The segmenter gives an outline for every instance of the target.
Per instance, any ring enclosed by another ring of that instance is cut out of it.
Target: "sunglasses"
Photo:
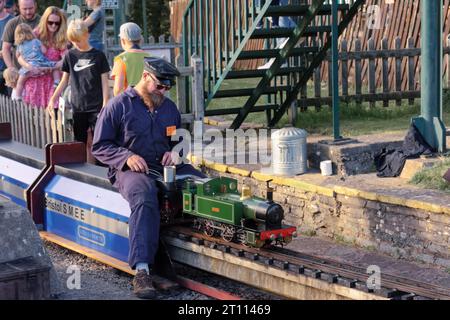
[[[163,90],[169,91],[171,88],[171,86],[164,85],[162,84],[150,74],[149,74],[152,79],[155,83],[156,84],[156,88],[157,90],[161,90],[165,89]]]
[[[50,27],[52,25],[56,26],[60,26],[61,23],[59,22],[51,21],[47,21],[47,23]]]
[[[167,91],[169,91],[171,88],[171,86],[161,85],[163,84],[157,84],[156,87],[157,90],[163,90],[163,89]]]

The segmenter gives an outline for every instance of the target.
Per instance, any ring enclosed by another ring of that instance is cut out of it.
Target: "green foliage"
[[[443,176],[450,167],[450,158],[447,158],[440,163],[430,168],[427,168],[415,174],[413,178],[411,179],[410,183],[426,188],[431,189],[436,189],[448,192],[450,193],[450,183],[443,179]]]
[[[149,36],[152,35],[157,39],[161,34],[166,36],[170,35],[170,17],[169,0],[145,0],[146,4],[147,20],[147,31]],[[130,6],[130,14],[129,21],[132,21],[144,28],[143,17],[143,8],[141,0],[136,0],[132,1],[127,1]]]
[[[38,12],[41,16],[47,7],[51,6],[55,6],[63,9],[64,1],[60,0],[47,0],[45,1],[37,1],[38,5]]]

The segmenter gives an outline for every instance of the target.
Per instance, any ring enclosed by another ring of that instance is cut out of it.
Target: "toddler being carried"
[[[44,73],[47,72],[52,71],[53,79],[56,86],[60,80],[60,74],[58,69],[62,67],[62,61],[58,62],[50,61],[44,54],[46,53],[47,49],[40,40],[36,38],[30,26],[26,24],[22,23],[15,29],[15,44],[17,48],[16,51],[17,58],[22,67],[19,71],[19,76],[15,90],[19,100],[22,96],[23,87],[26,79],[31,76],[30,71],[37,68]]]

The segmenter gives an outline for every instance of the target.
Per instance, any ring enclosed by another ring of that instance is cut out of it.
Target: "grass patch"
[[[448,158],[430,168],[427,168],[419,172],[414,175],[410,182],[411,183],[424,188],[441,190],[450,193],[450,183],[443,179],[443,176],[450,167],[450,158]]]
[[[349,103],[341,102],[340,107],[340,121],[341,135],[348,137],[369,134],[400,132],[404,132],[408,129],[411,122],[411,118],[420,115],[420,99],[415,99],[415,105],[408,105],[408,100],[404,99],[401,106],[396,106],[394,101],[390,101],[390,107],[383,107],[381,102],[377,102],[376,107],[371,108],[367,102],[360,104],[353,102]],[[331,107],[324,105],[318,112],[313,107],[309,107],[307,112],[299,112],[298,119],[296,126],[305,130],[311,134],[318,134],[328,136],[333,136],[333,127]],[[233,108],[241,108],[247,101],[249,97],[233,97],[229,98],[213,99],[211,103],[208,107],[208,110]],[[258,77],[251,79],[245,79],[225,80],[219,90],[226,90],[250,88],[256,88],[260,80]],[[443,102],[444,108],[443,120],[445,124],[450,124],[450,90],[444,90]],[[250,113],[244,122],[246,122],[266,125],[266,113]],[[265,105],[269,103],[280,103],[279,99],[268,102],[265,96],[259,99],[257,105]],[[276,127],[280,128],[288,123],[288,116],[285,114]],[[310,81],[307,87],[308,97],[314,96],[314,87]],[[235,120],[236,114],[231,115],[218,116],[223,120],[228,121]],[[322,96],[328,96],[328,86],[324,83],[322,86]],[[368,92],[367,88],[363,87],[363,92]]]
[[[371,108],[364,105],[353,103],[341,104],[340,124],[341,128],[341,133],[345,136],[353,136],[380,132],[387,133],[385,132],[403,131],[408,128],[412,117],[420,114],[420,107],[417,103],[413,106],[379,107]],[[320,111],[310,110],[300,113],[296,126],[302,128],[312,134],[333,135],[332,120],[332,112],[330,107],[323,107]]]

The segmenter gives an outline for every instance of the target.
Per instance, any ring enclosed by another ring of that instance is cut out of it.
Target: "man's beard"
[[[151,109],[155,109],[159,107],[162,103],[164,99],[164,95],[156,93],[152,93],[144,92],[141,94],[143,94],[142,98],[144,102],[145,105]]]

